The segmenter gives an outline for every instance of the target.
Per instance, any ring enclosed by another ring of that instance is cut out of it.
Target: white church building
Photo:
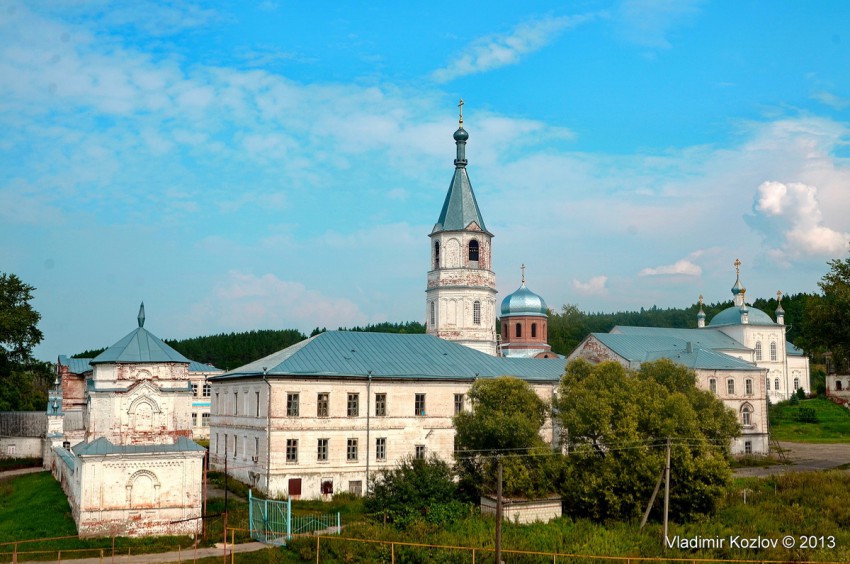
[[[569,359],[584,358],[594,362],[613,360],[631,369],[639,369],[642,362],[666,358],[693,369],[696,373],[698,386],[715,394],[737,414],[742,427],[742,435],[731,444],[733,454],[765,454],[769,453],[768,403],[786,400],[799,389],[810,394],[809,360],[801,351],[785,339],[784,313],[779,292],[775,321],[766,313],[745,303],[746,290],[740,280],[740,261],[735,260],[736,280],[732,288],[733,305],[717,314],[706,327],[706,316],[701,305],[697,313],[697,329],[617,326],[608,333],[592,333],[569,355]]]
[[[199,531],[203,495],[202,472],[205,449],[192,441],[192,388],[189,376],[190,361],[144,328],[145,314],[141,305],[137,328],[89,362],[92,375],[85,380],[85,401],[80,428],[66,434],[64,420],[66,414],[61,386],[51,392],[47,410],[48,427],[44,460],[67,495],[80,537],[194,534]]]

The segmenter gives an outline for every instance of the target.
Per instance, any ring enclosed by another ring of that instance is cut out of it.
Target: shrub
[[[817,423],[818,421],[816,410],[813,408],[802,407],[795,413],[795,418],[798,422],[805,423]]]

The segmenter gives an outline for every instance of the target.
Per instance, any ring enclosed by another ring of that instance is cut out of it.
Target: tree
[[[0,411],[15,410],[30,410],[43,409],[47,402],[46,390],[50,377],[50,367],[44,363],[35,362],[31,356],[33,348],[41,342],[43,335],[37,326],[41,316],[30,304],[35,288],[23,282],[14,274],[0,273]]]
[[[713,511],[731,477],[727,459],[730,440],[741,432],[735,414],[711,393],[697,388],[694,372],[667,359],[644,363],[639,371],[627,371],[620,363],[608,362],[593,365],[581,358],[570,363],[560,385],[555,415],[568,434],[567,444],[569,451],[561,484],[561,492],[574,516],[589,517],[596,520],[636,518],[643,512],[665,463],[667,438],[672,440],[670,501],[672,514],[686,519]]]
[[[466,506],[457,500],[457,489],[450,466],[435,456],[425,459],[414,459],[409,457],[402,459],[396,468],[380,470],[370,485],[370,491],[363,502],[367,511],[373,513],[383,513],[392,522],[402,527],[414,521],[422,519],[440,524],[458,517],[466,513]]]
[[[14,274],[0,273],[0,355],[5,360],[18,363],[25,363],[30,360],[32,349],[40,343],[43,337],[42,332],[36,327],[41,317],[29,302],[33,299],[32,293],[36,288],[23,282]]]
[[[534,497],[551,493],[552,451],[539,434],[547,415],[547,407],[526,382],[512,377],[499,378],[476,381],[468,392],[473,411],[461,411],[453,420],[456,431],[456,459],[461,489],[475,498],[482,493],[496,492],[497,457],[501,456],[503,468],[503,491],[505,496]]]
[[[829,261],[830,270],[818,283],[823,295],[809,301],[804,318],[804,325],[808,345],[813,349],[819,348],[831,352],[834,363],[833,367],[838,371],[850,369],[850,326],[847,322],[847,316],[850,311],[850,257],[842,260],[836,259]]]

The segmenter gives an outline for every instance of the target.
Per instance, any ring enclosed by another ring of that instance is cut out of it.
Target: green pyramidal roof
[[[165,362],[190,363],[191,361],[142,327],[145,321],[144,306],[142,302],[138,318],[139,327],[103,352],[92,360],[90,364],[107,363],[156,363]]]
[[[433,232],[446,231],[459,231],[467,229],[473,223],[477,224],[481,231],[487,232],[486,228],[477,203],[466,169],[462,167],[457,167],[438,220]]]

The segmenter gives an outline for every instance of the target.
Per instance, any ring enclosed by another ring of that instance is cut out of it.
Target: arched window
[[[431,326],[434,326],[435,322],[435,302],[431,300],[430,305],[430,316],[429,321]]]
[[[766,378],[766,390],[769,391],[770,391],[771,388],[770,383],[770,377]]]
[[[752,424],[752,415],[753,409],[749,404],[745,404],[741,409],[741,415],[742,425],[745,427],[750,427]]]
[[[799,389],[800,389],[800,382],[799,378],[794,378],[793,382],[794,388],[795,391]]]
[[[716,379],[711,378],[713,379],[709,379],[709,387],[711,392],[716,394],[717,392],[717,386]]]
[[[757,341],[755,344],[755,360],[757,361],[761,361],[762,359],[762,345],[761,341]]]
[[[537,336],[537,327],[536,323],[532,323],[531,328],[531,336],[532,338],[536,338]]]
[[[770,360],[772,361],[776,361],[777,359],[777,346],[776,342],[771,342],[770,345]]]
[[[515,336],[518,338],[522,337],[522,327],[520,323],[516,323],[515,328]]]
[[[779,378],[775,378],[774,381],[774,389],[778,391],[780,388],[780,382]]]
[[[502,334],[504,339],[507,339],[508,329],[508,325],[507,323],[503,323],[501,327],[502,329]]]
[[[434,261],[433,268],[434,270],[439,269],[440,265],[440,245],[439,241],[434,241]]]
[[[479,244],[477,240],[472,240],[469,244],[469,262],[479,262]]]
[[[481,305],[480,301],[475,301],[473,304],[473,322],[476,326],[481,324]]]

